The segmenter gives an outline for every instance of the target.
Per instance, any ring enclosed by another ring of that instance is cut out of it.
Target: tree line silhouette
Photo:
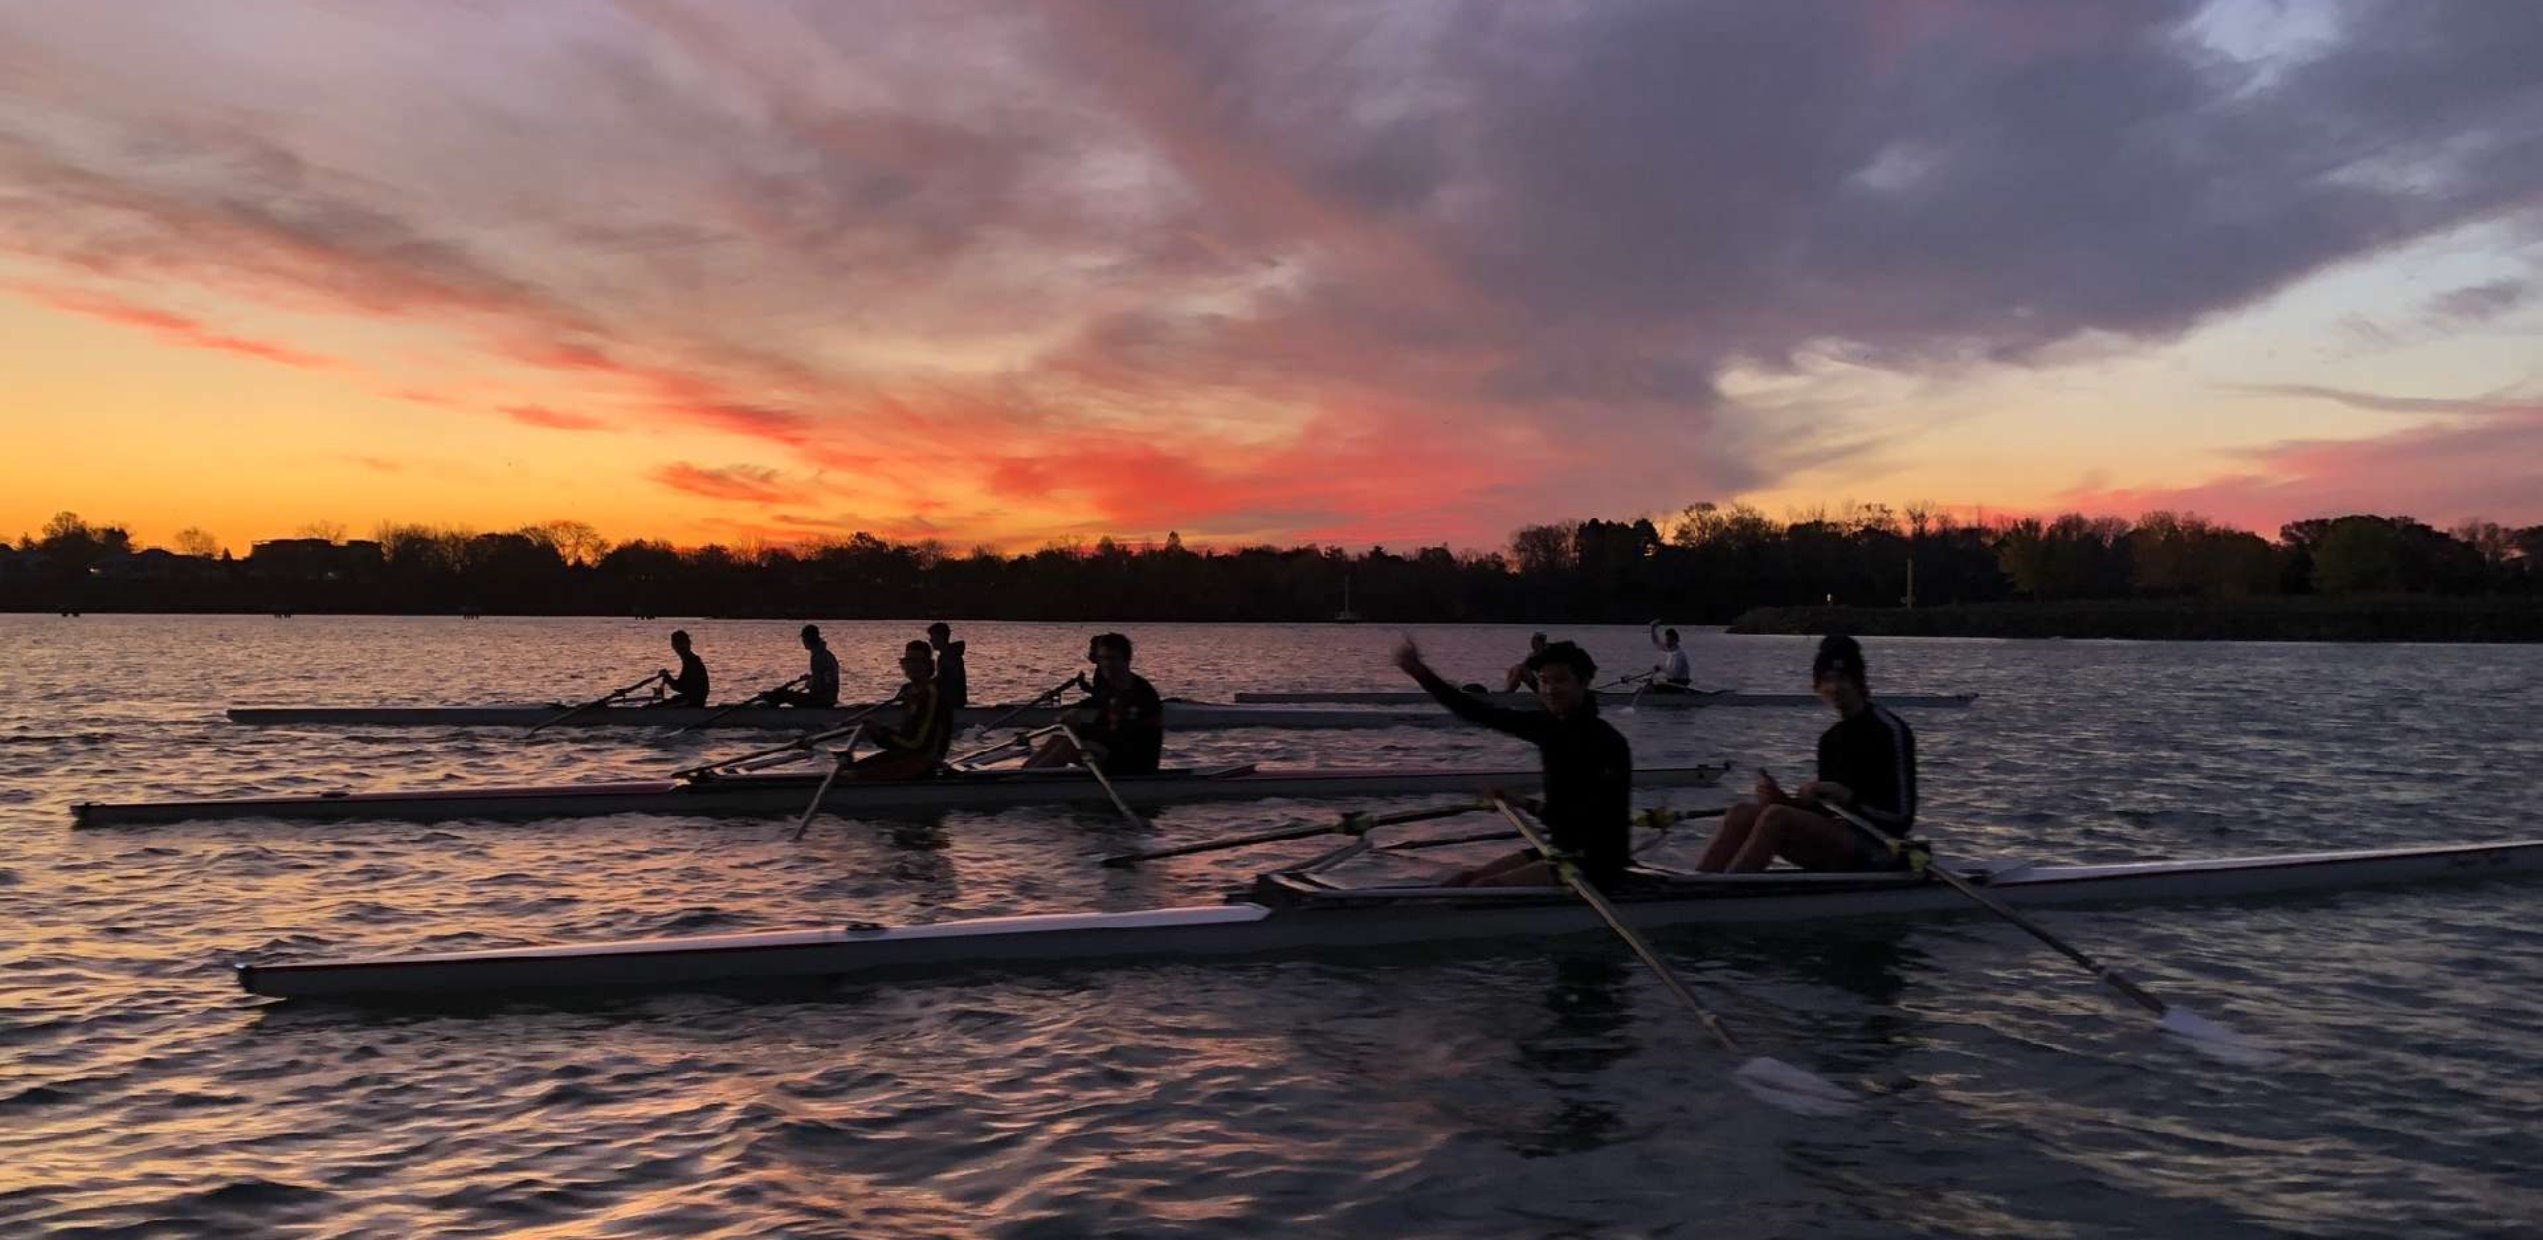
[[[680,547],[646,538],[612,544],[583,522],[561,521],[495,533],[389,522],[367,540],[321,525],[233,557],[200,528],[178,534],[174,549],[137,547],[126,529],[64,513],[0,551],[0,610],[706,615],[783,617],[1306,621],[1332,618],[1348,589],[1353,610],[1371,620],[1402,622],[1726,622],[1754,607],[1834,603],[1858,607],[2109,599],[2248,599],[2270,596],[2543,595],[2543,529],[2473,521],[2447,532],[2405,517],[2349,515],[2290,522],[2273,540],[2187,514],[1962,521],[1933,505],[1859,506],[1777,520],[1748,505],[1695,504],[1666,519],[1566,521],[1522,527],[1502,550],[1244,546],[1194,550],[1172,533],[1161,543],[1057,543],[1024,553],[890,542],[864,533],[814,544]]]

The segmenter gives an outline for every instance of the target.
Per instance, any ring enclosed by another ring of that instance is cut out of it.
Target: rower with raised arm
[[[664,668],[658,674],[671,690],[667,696],[651,704],[656,707],[705,708],[710,690],[710,678],[702,659],[694,652],[689,634],[684,630],[674,630],[670,636],[670,645],[678,658],[679,670],[676,674]]]
[[[1092,765],[1106,775],[1153,774],[1160,768],[1163,738],[1163,704],[1152,684],[1131,670],[1133,643],[1121,633],[1105,633],[1091,639],[1088,658],[1096,666],[1088,700],[1071,708],[1063,716],[1084,743],[1083,750],[1065,735],[1051,739],[1025,763],[1029,767],[1045,767],[1076,763]]]
[[[782,707],[833,708],[838,704],[840,692],[840,671],[838,659],[826,644],[817,625],[805,624],[800,633],[801,641],[809,655],[810,664],[805,688],[780,687],[769,692],[766,699],[769,704]]]
[[[1751,872],[1763,869],[1779,856],[1805,869],[1828,871],[1896,870],[1909,865],[1903,853],[1822,810],[1825,805],[1841,806],[1873,825],[1889,841],[1906,841],[1913,827],[1918,803],[1914,735],[1903,719],[1871,699],[1864,653],[1855,638],[1832,634],[1821,641],[1812,668],[1814,692],[1842,716],[1817,742],[1817,778],[1788,794],[1761,768],[1753,799],[1729,810],[1696,868],[1705,872]]]
[[[936,662],[936,682],[945,699],[948,709],[958,710],[968,706],[966,652],[966,642],[951,639],[949,624],[939,621],[930,624],[925,632]]]
[[[1395,653],[1395,664],[1454,715],[1537,745],[1543,772],[1542,820],[1556,848],[1569,855],[1589,882],[1606,889],[1621,875],[1631,861],[1630,823],[1633,768],[1630,744],[1598,712],[1596,696],[1589,688],[1597,668],[1588,652],[1570,641],[1553,642],[1528,659],[1542,710],[1499,707],[1460,691],[1426,665],[1416,644],[1407,638]],[[1530,848],[1458,875],[1449,885],[1557,885],[1553,867]]]
[[[1548,641],[1546,634],[1540,631],[1531,634],[1529,640],[1529,656],[1510,666],[1505,677],[1504,690],[1512,692],[1521,691],[1535,692],[1539,689],[1538,675],[1530,662],[1547,648]]]
[[[905,678],[894,699],[902,710],[899,724],[870,733],[879,746],[876,752],[853,761],[845,774],[852,779],[915,779],[933,776],[942,765],[954,735],[953,712],[946,704],[935,678],[935,665],[927,642],[914,639],[905,645],[899,666]]]
[[[1652,620],[1648,627],[1653,646],[1663,652],[1663,657],[1654,667],[1655,678],[1649,689],[1655,692],[1687,692],[1692,690],[1691,666],[1687,655],[1682,647],[1679,631],[1673,627],[1662,631],[1659,620]]]

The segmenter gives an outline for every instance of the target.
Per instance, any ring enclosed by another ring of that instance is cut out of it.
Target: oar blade
[[[1732,1074],[1733,1081],[1755,1099],[1791,1113],[1814,1118],[1831,1118],[1849,1115],[1861,1107],[1858,1093],[1807,1069],[1774,1058],[1759,1056],[1742,1063]]]
[[[2158,1022],[2160,1028],[2182,1040],[2194,1050],[2223,1062],[2246,1067],[2265,1067],[2283,1060],[2281,1054],[2237,1031],[2174,1004],[2169,1006]]]

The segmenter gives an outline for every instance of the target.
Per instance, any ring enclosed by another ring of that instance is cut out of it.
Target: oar
[[[1678,822],[1722,816],[1728,807],[1719,807],[1707,810],[1680,811],[1662,807],[1635,813],[1632,824],[1664,833],[1634,850],[1639,853],[1662,842],[1669,827]],[[1444,837],[1434,837],[1378,846],[1374,851],[1386,852],[1417,851],[1472,843],[1502,841],[1521,838],[1517,833],[1505,830]]]
[[[672,733],[676,737],[711,726],[725,717],[739,710],[764,705],[778,694],[809,682],[809,674],[796,677],[781,685],[767,689],[717,711],[706,718]]]
[[[532,727],[527,735],[534,735],[548,727],[590,710],[606,706],[654,683],[662,678],[662,674],[657,672],[631,685],[584,704],[572,707]]]
[[[1047,703],[1081,683],[1081,677],[1073,676],[1032,699],[1011,709],[982,727],[982,731],[994,731],[1022,713]]]
[[[1058,732],[1057,724],[1044,728],[1021,731],[1006,739],[959,756],[946,759],[947,767],[966,768],[991,756],[1013,748],[1030,745],[1035,739]]]
[[[1734,1038],[1678,974],[1663,961],[1623,920],[1606,898],[1580,872],[1568,855],[1558,851],[1512,807],[1504,795],[1493,793],[1490,802],[1552,867],[1565,885],[1587,902],[1601,918],[1695,1015],[1724,1048],[1734,1054],[1744,1053]],[[1834,1116],[1849,1113],[1857,1107],[1853,1092],[1804,1068],[1759,1055],[1747,1060],[1731,1073],[1734,1081],[1758,1100],[1806,1116]]]
[[[2231,1029],[2157,997],[2104,964],[2066,942],[2035,921],[1987,895],[1965,877],[1924,857],[1918,867],[2062,954],[2156,1018],[2159,1027],[2188,1041],[2193,1047],[2222,1060],[2248,1066],[2262,1066],[2280,1057]],[[1851,810],[1827,801],[1814,806],[1847,822],[1884,846],[1899,849],[1899,843]]]
[[[1078,751],[1078,756],[1085,768],[1103,788],[1115,806],[1128,822],[1144,831],[1153,830],[1153,825],[1129,807],[1091,754],[1087,753],[1085,744],[1072,727],[1066,724],[1055,725],[1061,734],[1066,736]]]
[[[865,718],[895,703],[887,702],[866,708],[829,728],[801,735],[781,744],[754,751],[735,758],[683,768],[672,773],[674,779],[690,779],[719,772],[738,773],[791,760],[831,739],[854,732]]]
[[[1363,835],[1373,827],[1464,815],[1488,808],[1480,803],[1463,803],[1455,805],[1372,816],[1363,812],[1347,813],[1330,822],[1292,826],[1153,850],[1110,855],[1099,862],[1106,867],[1125,868],[1146,861],[1327,834]]]
[[[824,777],[802,815],[797,828],[790,838],[798,842],[803,838],[823,803],[829,790],[840,774],[850,766],[853,752],[862,723],[850,729],[847,745],[838,753],[832,770]]]

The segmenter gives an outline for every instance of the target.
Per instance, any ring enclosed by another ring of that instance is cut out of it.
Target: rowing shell
[[[681,816],[785,816],[804,812],[823,779],[813,774],[744,774],[697,780],[450,790],[423,790],[77,805],[74,824],[83,827],[151,825],[221,819],[454,821],[459,820],[526,820],[639,813]],[[1111,777],[1126,799],[1146,803],[1265,798],[1346,798],[1477,792],[1487,787],[1532,788],[1542,779],[1536,770],[1256,769],[1249,765],[1215,770],[1178,770]],[[825,810],[841,814],[1004,808],[1021,805],[1106,801],[1104,787],[1080,769],[1039,769],[968,773],[924,780],[834,781],[822,801]],[[1649,788],[1707,787],[1719,781],[1726,765],[1645,769],[1635,773],[1636,785]]]
[[[571,708],[560,703],[463,707],[235,707],[225,713],[232,722],[251,725],[406,727],[698,727],[776,730],[810,730],[842,725],[869,707],[811,708],[751,707],[738,709],[607,707],[566,714]],[[1400,726],[1435,726],[1454,722],[1454,717],[1437,710],[1389,710],[1169,701],[1164,705],[1163,724],[1172,729],[1203,730],[1246,728],[1374,728]],[[1056,721],[1062,707],[973,706],[956,711],[957,724],[968,726],[1004,721],[1019,727],[1043,727]]]
[[[1604,692],[1601,699],[1611,706],[1628,698],[1636,709],[1684,709],[1718,707],[1788,707],[1821,705],[1821,699],[1811,693],[1763,693],[1731,690],[1665,691],[1657,689],[1634,695],[1622,689]],[[1233,695],[1236,703],[1259,705],[1311,705],[1412,706],[1432,704],[1432,698],[1424,692],[1386,690],[1382,691],[1353,691],[1239,692]],[[1964,708],[1973,704],[1978,695],[1971,693],[1949,694],[1881,694],[1878,703],[1895,708]],[[1533,692],[1518,691],[1472,694],[1494,704],[1525,708],[1539,704]]]
[[[1264,876],[1248,901],[1115,913],[1073,913],[972,919],[898,928],[859,923],[813,929],[310,962],[240,964],[235,972],[246,991],[275,997],[392,1000],[599,988],[673,989],[834,977],[888,970],[939,972],[960,968],[1052,962],[1258,955],[1448,940],[1583,933],[1604,929],[1592,910],[1560,888],[1335,888],[1296,873]],[[2543,840],[2204,860],[2069,866],[1962,867],[2000,901],[2017,905],[2192,900],[2527,874],[2543,869]],[[1627,922],[1640,927],[1966,913],[1969,901],[1948,887],[1911,874],[1812,874],[1692,875],[1646,869],[1618,884],[1613,899]]]

